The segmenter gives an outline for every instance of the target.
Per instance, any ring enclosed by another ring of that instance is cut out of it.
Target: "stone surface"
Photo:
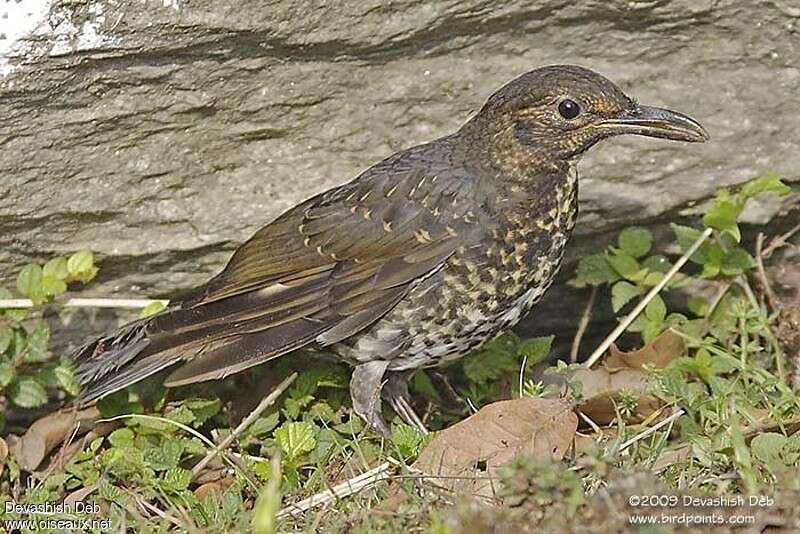
[[[571,255],[598,249],[615,230],[630,223],[658,224],[695,213],[720,185],[737,183],[765,172],[777,172],[790,181],[800,181],[800,11],[793,0],[742,2],[734,0],[586,1],[548,0],[500,2],[472,0],[322,1],[113,0],[26,1],[5,2],[0,11],[0,195],[0,284],[14,285],[10,273],[23,262],[82,248],[94,250],[102,257],[101,277],[85,293],[106,296],[165,296],[202,282],[220,269],[235,246],[267,221],[305,197],[351,179],[363,168],[397,150],[443,135],[457,128],[500,84],[533,67],[551,63],[578,63],[604,73],[643,102],[676,108],[701,120],[713,137],[712,143],[692,146],[635,138],[610,141],[582,162],[581,218]],[[574,328],[582,297],[561,287],[544,304],[551,311],[533,315],[534,328]],[[782,203],[765,202],[748,214],[754,223],[798,206],[797,194]]]

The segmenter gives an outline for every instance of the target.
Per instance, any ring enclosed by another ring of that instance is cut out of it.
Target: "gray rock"
[[[642,101],[688,112],[706,125],[714,141],[697,147],[644,139],[619,139],[591,153],[582,164],[581,218],[571,256],[600,249],[620,227],[634,223],[661,226],[674,218],[692,216],[719,186],[738,183],[766,172],[777,172],[790,181],[800,181],[800,13],[791,0],[745,3],[733,0],[591,1],[542,0],[509,2],[420,0],[326,2],[181,0],[67,0],[54,2],[48,13],[13,12],[20,4],[0,8],[0,14],[36,28],[22,36],[0,29],[12,43],[0,71],[0,193],[0,282],[13,286],[11,274],[21,263],[83,248],[98,252],[102,260],[101,277],[84,292],[96,296],[167,296],[202,282],[220,269],[235,246],[276,215],[306,197],[351,179],[363,168],[397,150],[452,132],[502,83],[529,69],[548,63],[579,63],[604,73]],[[584,295],[560,287],[543,306],[550,311],[534,315],[535,331],[546,327],[565,332],[574,327]],[[782,203],[766,200],[748,214],[754,223],[798,207],[797,194]]]

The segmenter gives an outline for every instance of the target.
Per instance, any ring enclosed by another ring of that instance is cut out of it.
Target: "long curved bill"
[[[710,139],[709,135],[700,123],[688,116],[681,113],[661,108],[646,106],[638,106],[633,110],[627,112],[623,115],[605,120],[599,124],[603,129],[608,128],[612,134],[633,134],[689,142],[704,142]]]

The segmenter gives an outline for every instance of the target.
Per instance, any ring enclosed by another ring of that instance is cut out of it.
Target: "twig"
[[[638,441],[654,433],[663,427],[673,422],[678,418],[685,413],[683,409],[679,409],[673,413],[673,414],[654,425],[646,429],[623,443],[620,447],[619,452],[623,451]]]
[[[205,457],[192,468],[192,474],[194,479],[207,464],[221,452],[225,450],[243,431],[259,417],[264,410],[274,403],[277,399],[289,386],[297,377],[296,371],[284,380],[266,397],[257,406],[226,438],[207,453]]]
[[[166,520],[180,528],[185,528],[186,525],[171,515],[151,504],[130,490],[123,490],[130,495],[139,507],[152,513],[161,518]]]
[[[592,429],[595,433],[600,435],[601,439],[603,435],[603,430],[589,417],[579,410],[576,410],[579,417],[585,421]]]
[[[83,307],[96,308],[128,308],[137,309],[146,307],[151,304],[158,302],[168,305],[169,300],[137,299],[92,298],[71,298],[60,304],[61,307],[70,308],[79,308]],[[0,299],[0,309],[19,308],[30,308],[36,305],[29,299]]]
[[[382,480],[389,479],[388,471],[392,468],[390,462],[385,462],[380,465],[358,476],[337,485],[330,489],[318,493],[308,498],[287,506],[278,512],[277,519],[290,515],[298,515],[310,509],[359,492],[366,488],[371,486]]]
[[[772,239],[770,243],[764,251],[764,257],[769,258],[773,252],[777,249],[782,247],[786,245],[787,241],[796,233],[800,231],[800,223],[791,229],[787,232],[783,234]]]
[[[528,356],[529,355],[525,354],[520,369],[518,381],[519,397],[521,398],[523,397],[524,379],[525,371],[527,364]]]
[[[756,245],[756,252],[755,257],[757,270],[761,284],[769,306],[773,310],[777,310],[780,303],[773,292],[765,271],[763,259],[764,257],[763,245],[764,239],[764,233],[759,232],[757,236]]]
[[[658,294],[699,248],[712,233],[713,229],[707,228],[695,241],[691,246],[676,262],[657,285],[653,287],[637,305],[620,323],[604,340],[584,363],[585,367],[589,368],[597,362],[611,345],[628,327],[645,308],[654,297]]]
[[[582,338],[589,323],[592,315],[592,311],[598,291],[598,286],[593,286],[589,299],[585,307],[581,318],[571,347],[570,358],[571,362],[576,363]]]

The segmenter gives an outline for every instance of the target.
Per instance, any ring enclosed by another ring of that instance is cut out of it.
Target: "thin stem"
[[[291,384],[298,376],[296,372],[285,379],[259,403],[257,407],[244,419],[240,423],[224,440],[209,451],[203,459],[194,466],[192,470],[193,476],[197,476],[210,461],[223,451],[248,427],[260,416],[263,411],[274,403],[278,398]]]
[[[592,315],[592,311],[596,298],[598,290],[598,286],[593,286],[590,296],[585,307],[581,318],[571,347],[570,360],[573,363],[577,361],[581,342],[589,323]]]
[[[129,308],[136,309],[143,308],[151,304],[158,302],[168,304],[169,300],[139,299],[90,298],[72,298],[60,304],[61,307],[70,308],[81,308],[85,307],[96,308]],[[21,308],[31,308],[36,305],[29,299],[0,299],[0,309]]]

